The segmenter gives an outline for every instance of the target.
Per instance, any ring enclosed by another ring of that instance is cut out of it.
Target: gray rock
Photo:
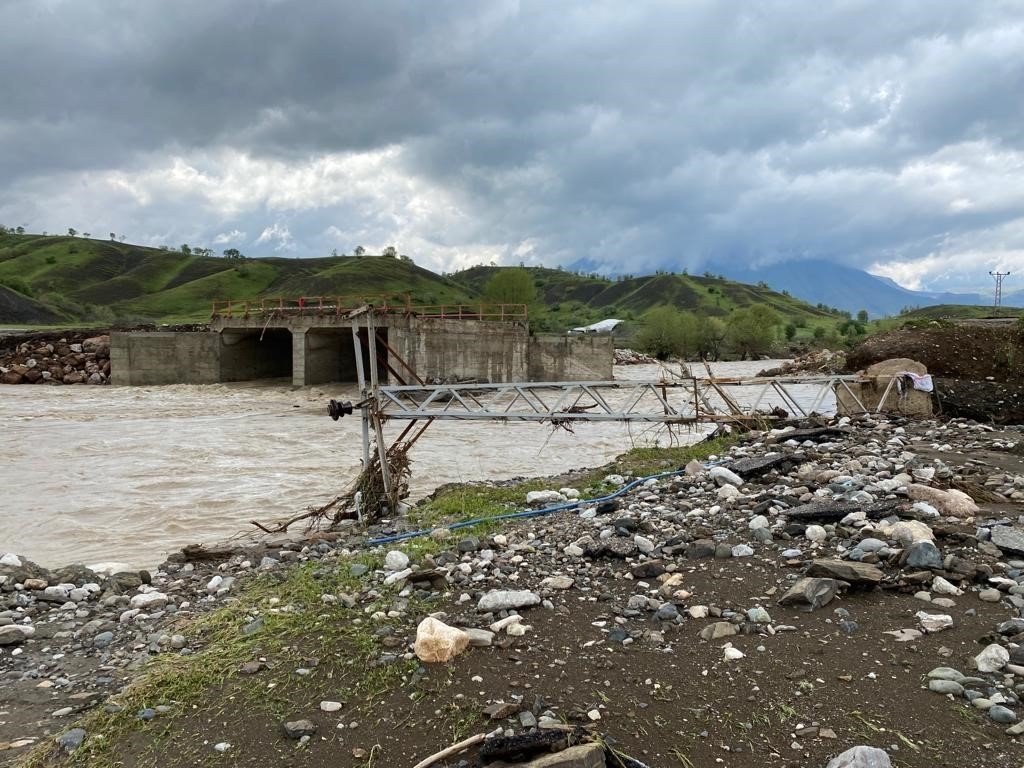
[[[476,609],[481,612],[493,612],[521,608],[540,604],[541,600],[540,596],[533,592],[526,590],[492,590],[480,598]]]
[[[671,602],[666,602],[660,606],[655,614],[655,618],[661,621],[673,621],[678,618],[679,615],[677,607]]]
[[[1024,531],[1018,528],[1009,526],[999,525],[991,528],[991,542],[1005,552],[1024,555]]]
[[[755,608],[748,609],[746,613],[748,621],[759,624],[769,624],[772,620],[768,612],[762,607],[753,607]]]
[[[18,645],[22,643],[26,640],[26,633],[22,631],[21,627],[14,625],[0,626],[0,647],[5,646]]]
[[[825,768],[892,768],[890,759],[886,751],[873,747],[860,745],[850,748],[830,761]]]
[[[737,634],[739,630],[737,626],[729,622],[721,621],[712,624],[704,628],[700,634],[701,639],[708,641],[713,641]]]
[[[858,548],[867,553],[876,552],[882,549],[886,546],[885,542],[876,538],[870,537],[862,540],[857,544]]]
[[[1009,661],[1010,656],[1006,648],[996,644],[990,644],[980,653],[975,658],[975,664],[978,671],[985,673],[999,672]]]
[[[920,569],[943,570],[943,564],[942,554],[935,544],[930,541],[925,540],[913,543],[907,550],[907,555],[906,564],[909,568]]]
[[[711,468],[709,473],[719,486],[730,485],[738,488],[742,486],[743,482],[741,477],[725,467],[718,466]]]
[[[805,606],[810,610],[814,610],[828,604],[836,596],[839,584],[836,580],[828,578],[810,578],[806,577],[798,580],[778,601],[778,605],[789,606]]]
[[[813,561],[807,571],[808,576],[826,577],[848,582],[852,584],[865,585],[877,585],[882,579],[884,574],[880,569],[870,564],[854,563],[837,560],[824,559]]]
[[[1024,633],[1024,618],[1013,618],[998,625],[996,631],[1000,634],[1010,636],[1015,635],[1020,633]]]
[[[944,695],[951,694],[955,696],[961,696],[964,691],[963,686],[958,682],[952,680],[942,679],[931,679],[928,685],[929,690]]]
[[[84,741],[87,734],[86,730],[79,728],[74,728],[59,736],[56,740],[59,747],[66,753],[70,754],[79,748]]]
[[[948,680],[960,683],[964,680],[964,675],[957,670],[949,667],[939,667],[930,671],[927,676],[929,679],[944,680]]]
[[[101,649],[106,648],[113,642],[114,634],[109,631],[98,633],[94,638],[93,643],[94,647]]]
[[[754,550],[748,545],[744,544],[740,544],[732,547],[731,552],[732,557],[740,558],[741,557],[749,557],[754,555]]]
[[[714,557],[716,552],[716,546],[715,542],[709,539],[701,539],[693,542],[686,547],[685,553],[687,558],[692,559],[701,559]]]
[[[384,560],[384,565],[387,570],[395,572],[404,570],[409,564],[409,558],[405,553],[398,550],[392,550],[387,553]]]
[[[316,724],[307,719],[300,719],[300,720],[285,722],[282,726],[285,734],[289,739],[298,740],[305,736],[312,736],[317,732],[318,728]]]
[[[999,705],[993,705],[988,711],[989,718],[996,722],[1008,725],[1017,722],[1017,715],[1011,710],[1006,707]]]

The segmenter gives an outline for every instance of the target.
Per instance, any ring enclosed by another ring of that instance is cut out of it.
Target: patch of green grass
[[[92,710],[77,724],[90,734],[80,749],[64,760],[67,765],[109,768],[119,765],[116,754],[132,733],[141,732],[149,736],[154,751],[178,717],[186,716],[194,705],[209,708],[217,700],[227,707],[228,699],[210,693],[231,690],[231,707],[243,706],[281,719],[289,713],[295,693],[316,682],[285,672],[309,656],[346,665],[343,677],[332,682],[348,701],[373,702],[407,680],[416,665],[412,661],[383,665],[373,663],[380,654],[376,633],[383,623],[368,621],[363,609],[378,610],[393,596],[394,588],[376,587],[381,596],[377,604],[346,608],[341,604],[324,605],[321,595],[358,591],[361,582],[349,573],[352,562],[361,562],[373,568],[381,566],[379,553],[368,553],[357,558],[297,565],[284,571],[262,574],[244,582],[232,601],[179,627],[199,650],[191,656],[166,654],[154,657],[135,681],[124,691],[110,700],[120,711]],[[274,676],[275,687],[268,688],[266,675],[239,676],[241,664],[259,657],[274,658],[285,677]],[[44,744],[21,759],[20,768],[36,768],[51,764],[56,754],[53,744]],[[138,710],[168,704],[173,711],[146,723],[138,718]],[[242,629],[258,614],[264,626],[247,634]]]

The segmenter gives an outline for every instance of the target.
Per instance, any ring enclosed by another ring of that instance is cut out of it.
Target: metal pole
[[[372,309],[367,315],[367,331],[370,359],[370,378],[374,410],[371,415],[376,438],[378,455],[383,486],[386,494],[390,500],[391,494],[391,481],[390,472],[387,461],[387,448],[384,441],[382,426],[376,404],[379,403],[379,383],[376,332],[374,321],[374,313]]]
[[[362,343],[359,337],[357,323],[353,322],[351,327],[358,383],[361,395],[361,399],[365,404],[368,400],[362,352]],[[369,436],[369,406],[364,404],[361,409],[363,460],[364,469],[368,469],[370,459]]]

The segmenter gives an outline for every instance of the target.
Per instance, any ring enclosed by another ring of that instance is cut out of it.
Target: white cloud
[[[275,222],[272,226],[266,227],[255,241],[255,244],[273,244],[276,251],[286,251],[292,249],[294,242],[289,228],[285,225]]]
[[[219,245],[227,244],[244,240],[246,237],[246,233],[236,229],[234,229],[229,232],[224,232],[220,233],[214,237],[213,242]]]

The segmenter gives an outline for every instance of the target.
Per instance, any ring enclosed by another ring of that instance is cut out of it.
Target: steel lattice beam
[[[807,416],[789,387],[795,385],[816,387],[813,410],[837,387],[859,379],[855,376],[821,376],[812,377],[733,379],[689,378],[671,382],[600,381],[596,382],[535,382],[529,383],[381,386],[377,388],[377,411],[383,419],[411,420],[430,418],[438,420],[476,421],[489,420],[560,423],[613,421],[659,423],[687,423],[747,418],[755,415],[759,406],[773,404]],[[739,398],[742,391],[751,387],[752,405],[744,406]]]

